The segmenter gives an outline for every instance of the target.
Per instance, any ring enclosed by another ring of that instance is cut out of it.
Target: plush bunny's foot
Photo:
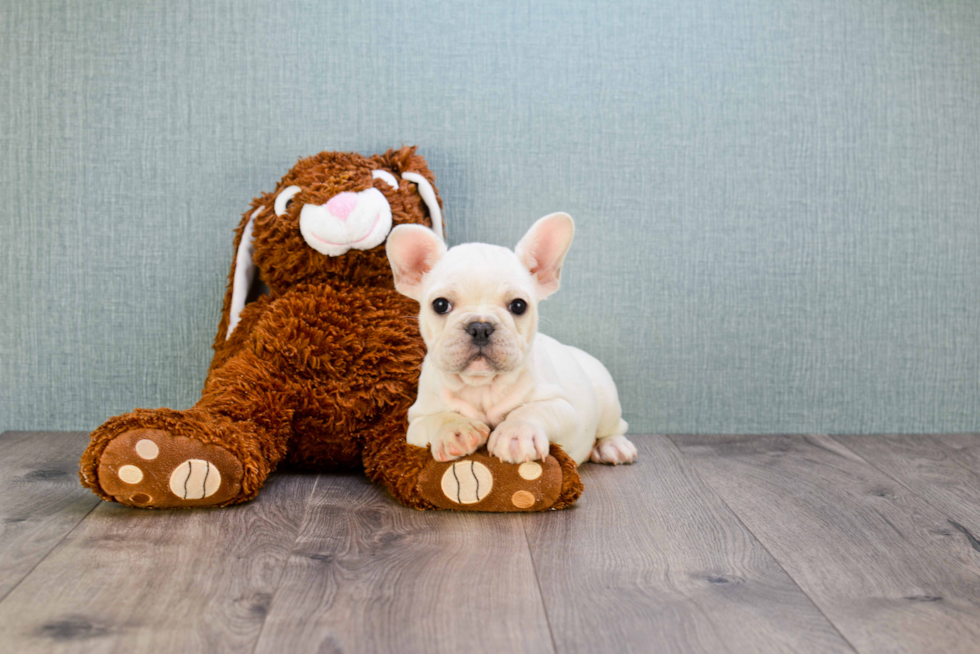
[[[449,463],[432,460],[423,470],[419,478],[418,490],[423,498],[438,508],[468,511],[495,512],[529,512],[564,507],[574,502],[581,493],[581,485],[573,461],[567,460],[564,465],[556,456],[568,459],[559,448],[541,461],[530,461],[518,464],[504,462],[483,450]]]
[[[135,429],[118,434],[104,449],[98,466],[98,478],[102,489],[120,503],[139,508],[169,508],[214,506],[228,502],[240,493],[243,471],[242,463],[227,450],[217,445],[206,444],[191,438],[174,435],[163,429]]]

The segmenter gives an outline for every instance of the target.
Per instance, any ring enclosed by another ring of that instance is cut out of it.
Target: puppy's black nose
[[[465,330],[472,338],[475,345],[482,346],[487,344],[491,335],[494,331],[494,326],[487,322],[472,322],[466,326]]]

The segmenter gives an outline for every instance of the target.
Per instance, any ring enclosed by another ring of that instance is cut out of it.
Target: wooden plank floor
[[[641,461],[629,467],[582,466],[586,494],[572,510],[525,515],[462,514],[406,510],[360,475],[277,475],[253,503],[219,510],[139,511],[100,501],[77,483],[76,464],[87,439],[84,434],[9,432],[0,436],[0,652],[554,652],[980,652],[980,435],[890,436],[636,436]]]

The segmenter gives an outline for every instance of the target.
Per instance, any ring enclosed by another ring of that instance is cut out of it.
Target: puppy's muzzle
[[[495,328],[490,322],[472,322],[465,326],[465,330],[471,337],[474,345],[478,347],[483,347],[489,344],[491,336]]]

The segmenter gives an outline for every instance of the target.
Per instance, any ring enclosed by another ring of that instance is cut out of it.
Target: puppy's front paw
[[[615,465],[633,463],[637,458],[638,454],[636,448],[632,442],[622,435],[617,435],[604,438],[597,441],[591,452],[590,458],[592,462]]]
[[[491,454],[508,463],[521,463],[538,459],[544,459],[549,454],[549,439],[542,429],[531,423],[518,420],[505,420],[491,433],[488,443],[488,450]]]
[[[444,422],[430,441],[432,454],[436,461],[443,462],[448,462],[473,453],[486,442],[490,433],[489,427],[481,422],[467,418],[461,415],[456,415]]]

